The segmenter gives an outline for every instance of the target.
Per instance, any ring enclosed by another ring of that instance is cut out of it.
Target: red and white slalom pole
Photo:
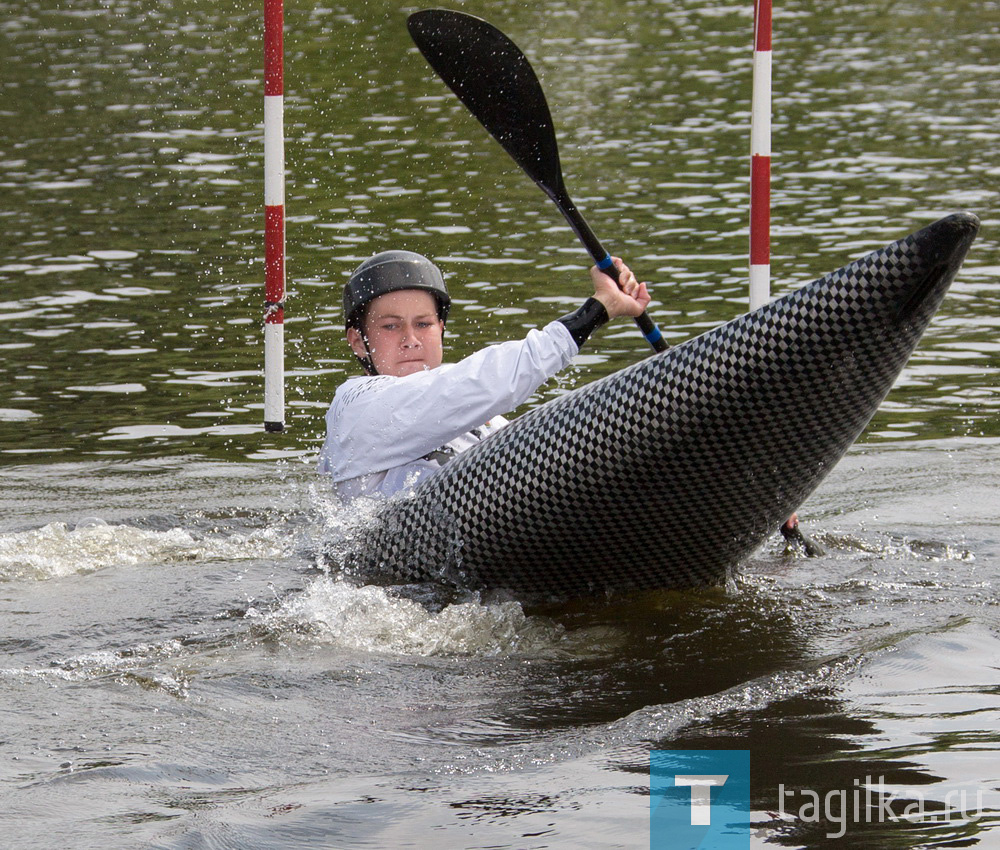
[[[284,356],[283,333],[285,286],[285,248],[283,94],[283,0],[265,0],[264,29],[264,158],[265,249],[264,374],[264,426],[266,431],[279,432],[284,430]]]
[[[751,140],[750,238],[749,309],[754,310],[768,302],[770,297],[770,164],[771,156],[772,0],[755,0],[754,15],[754,51],[752,97]]]
[[[772,73],[772,0],[754,0],[754,48],[751,131],[750,243],[749,290],[749,307],[751,311],[767,304],[770,299],[770,181],[771,147]],[[801,549],[810,557],[822,556],[825,552],[821,546],[802,531],[797,514],[793,514],[779,529],[785,540]]]

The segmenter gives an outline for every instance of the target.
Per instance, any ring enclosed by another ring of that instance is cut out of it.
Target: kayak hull
[[[979,227],[974,215],[956,214],[861,258],[792,293],[702,335],[534,409],[456,459],[405,496],[389,500],[348,546],[345,567],[362,580],[393,583],[440,582],[471,588],[506,588],[519,595],[575,597],[613,590],[686,587],[719,583],[806,499],[861,434],[909,358],[952,281]]]

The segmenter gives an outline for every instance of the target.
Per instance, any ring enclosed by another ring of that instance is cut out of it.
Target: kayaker
[[[319,471],[329,475],[338,494],[346,501],[361,496],[387,496],[408,488],[507,423],[503,415],[527,401],[537,388],[567,365],[590,334],[612,318],[642,314],[651,300],[647,289],[618,257],[613,259],[620,270],[620,284],[593,266],[590,271],[594,292],[576,311],[528,333],[524,339],[488,346],[455,364],[443,364],[443,334],[451,302],[441,271],[426,257],[409,251],[391,250],[372,256],[355,270],[344,289],[344,312],[347,341],[367,374],[349,379],[338,388],[326,416],[326,439],[319,458]]]

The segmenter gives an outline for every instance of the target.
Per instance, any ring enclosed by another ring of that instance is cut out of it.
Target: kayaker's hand
[[[609,318],[624,316],[639,316],[647,307],[651,299],[645,283],[640,283],[626,264],[619,258],[613,257],[613,261],[620,271],[619,282],[616,284],[613,278],[603,272],[596,266],[591,267],[590,272],[594,287],[594,298],[601,302],[607,311]]]

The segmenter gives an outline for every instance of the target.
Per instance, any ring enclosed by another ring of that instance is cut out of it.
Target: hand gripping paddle
[[[408,19],[408,29],[416,45],[432,67],[484,127],[557,206],[599,267],[617,281],[619,270],[567,193],[562,176],[554,127],[547,101],[535,72],[521,50],[498,29],[482,19],[456,11],[432,9],[413,13]],[[664,351],[669,347],[651,318],[644,312],[634,319],[654,351]]]

